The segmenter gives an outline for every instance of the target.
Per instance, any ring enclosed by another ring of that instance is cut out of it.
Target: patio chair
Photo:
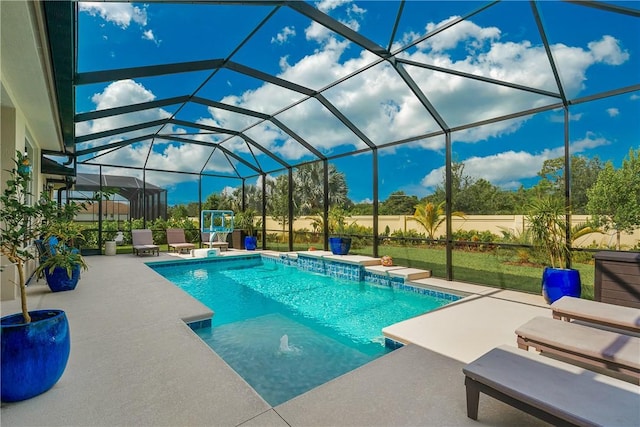
[[[159,247],[153,243],[153,236],[151,230],[147,229],[137,229],[132,231],[132,237],[133,251],[138,257],[142,254],[156,254],[156,256],[159,256]]]
[[[183,253],[183,251],[189,251],[195,248],[195,244],[187,242],[186,239],[184,229],[178,228],[166,229],[168,247],[170,252],[174,250],[179,253]]]
[[[562,319],[568,321],[572,319],[606,326],[638,333],[640,333],[640,311],[636,308],[621,306],[578,298],[565,296],[551,304],[554,319]]]
[[[579,324],[561,321],[545,317],[535,317],[516,330],[518,347],[525,350],[532,347],[541,352],[549,354],[598,371],[607,375],[612,375],[636,384],[640,384],[640,338],[622,333],[600,329]]]
[[[213,248],[219,248],[221,252],[228,250],[228,242],[218,241],[220,235],[215,232],[212,234],[208,232],[201,232],[201,244]]]
[[[638,399],[640,395],[640,387],[618,379],[589,372],[575,365],[509,346],[502,346],[493,349],[469,364],[464,368],[468,418],[478,420],[479,393],[484,393],[554,425],[607,426],[640,426],[640,411],[638,411]]]

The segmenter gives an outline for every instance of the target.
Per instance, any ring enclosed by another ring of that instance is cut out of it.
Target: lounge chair
[[[568,321],[572,319],[598,324],[614,328],[640,333],[640,310],[635,308],[615,305],[572,297],[565,296],[552,303],[551,306],[554,318]]]
[[[640,426],[640,412],[637,407],[640,396],[640,387],[621,380],[587,371],[577,366],[531,352],[527,352],[510,346],[501,346],[490,351],[464,367],[468,418],[478,420],[479,392],[484,393],[554,425],[607,426]]]
[[[168,246],[170,251],[175,250],[179,253],[182,253],[184,251],[189,251],[195,248],[195,244],[187,242],[186,239],[184,229],[179,228],[166,229]]]
[[[159,256],[159,247],[153,243],[153,236],[151,230],[147,229],[137,229],[132,231],[132,237],[133,251],[138,257],[142,254],[156,254],[156,256]]]
[[[208,232],[201,232],[201,244],[213,248],[219,248],[221,252],[228,250],[228,242],[218,241],[220,235],[214,232],[213,235]]]
[[[532,347],[541,352],[547,353],[577,362],[586,366],[605,370],[597,371],[605,374],[614,375],[620,374],[621,378],[640,385],[640,338],[633,336],[574,323],[560,321],[544,317],[536,317],[516,329],[518,347],[525,350]]]

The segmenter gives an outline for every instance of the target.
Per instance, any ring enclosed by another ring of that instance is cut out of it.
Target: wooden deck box
[[[637,308],[640,308],[640,253],[634,252],[618,252],[602,251],[595,254],[595,266],[594,299],[602,302]]]

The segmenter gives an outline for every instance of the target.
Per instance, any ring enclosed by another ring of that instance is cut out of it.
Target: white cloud
[[[362,8],[355,4],[352,4],[349,10],[349,13],[352,14],[360,15],[361,16],[365,14],[366,13],[366,9]]]
[[[321,11],[325,13],[327,13],[345,4],[347,4],[351,2],[351,0],[322,0],[320,1],[315,3],[316,7]]]
[[[154,30],[148,29],[150,30],[143,31],[142,36],[143,39],[151,41],[155,43],[157,47],[158,45],[159,47],[160,41],[156,39],[154,34],[153,31]]]
[[[630,100],[635,101],[635,100],[639,100],[640,99],[640,95],[639,95],[635,93],[630,96]]]
[[[305,35],[307,40],[311,40],[316,41],[319,43],[323,42],[329,39],[332,34],[330,30],[318,23],[314,21],[305,29]]]
[[[221,194],[229,196],[232,196],[235,190],[235,188],[230,186],[226,186],[221,190]]]
[[[151,29],[144,30],[148,23],[147,9],[148,5],[145,4],[140,7],[132,5],[131,3],[99,2],[79,2],[79,12],[88,14],[92,16],[97,16],[123,29],[127,29],[132,23],[138,24],[142,31],[141,35],[142,39],[152,41],[159,47],[160,42]],[[105,41],[108,37],[104,35]]]
[[[613,37],[609,35],[605,35],[602,39],[598,41],[590,42],[588,45],[591,54],[596,62],[602,62],[609,65],[619,65],[625,62],[629,59],[629,53],[621,50],[617,40]]]
[[[464,174],[476,179],[482,178],[501,188],[510,189],[518,188],[521,184],[521,180],[536,177],[545,160],[557,158],[564,155],[564,147],[549,148],[537,153],[531,153],[524,151],[508,151],[482,157],[475,156],[462,160],[464,164]],[[571,154],[578,154],[593,148],[610,144],[607,140],[592,133],[588,132],[585,137],[570,144]],[[431,190],[441,183],[444,172],[444,166],[433,170],[422,179],[421,184]]]
[[[619,113],[620,113],[618,108],[609,108],[605,110],[610,117],[615,117],[619,115]]]
[[[499,39],[501,32],[497,27],[489,27],[483,28],[470,21],[463,21],[456,24],[451,28],[444,31],[426,40],[418,45],[419,49],[424,50],[429,50],[435,52],[440,52],[457,47],[461,43],[465,43],[468,47],[476,49],[481,47],[484,42]],[[457,16],[453,16],[438,23],[428,23],[426,26],[426,32],[428,33],[458,18]]]
[[[563,123],[564,121],[564,115],[561,111],[560,113],[552,115],[549,117],[549,121],[555,123]],[[569,116],[569,121],[574,121],[576,122],[581,120],[583,116],[583,113],[570,113]]]
[[[142,167],[146,163],[147,167],[166,170],[199,172],[205,159],[209,158],[213,148],[200,145],[176,143],[162,139],[154,139],[154,150],[149,155],[150,141],[140,142],[111,152],[95,159],[94,163],[121,164],[125,166]],[[94,94],[91,99],[96,104],[96,110],[100,110],[155,100],[155,95],[141,84],[131,80],[122,80],[110,84],[101,92]],[[161,108],[154,108],[126,114],[78,123],[75,130],[78,136],[116,129],[142,122],[148,122],[170,117],[172,114]],[[160,127],[154,127],[80,144],[79,150],[89,148],[149,134],[157,131]],[[169,186],[174,184],[176,180],[194,180],[195,176],[185,175],[157,174],[154,178],[154,185]],[[185,133],[184,129],[168,126],[164,126],[162,134],[178,134]],[[229,172],[233,168],[222,158],[216,166],[216,170]],[[134,175],[118,170],[111,173]],[[202,136],[200,140],[210,140],[210,136]]]
[[[275,37],[272,37],[271,42],[273,44],[279,44],[281,45],[287,42],[290,38],[295,36],[296,34],[295,27],[291,26],[287,26],[282,29]]]
[[[132,21],[142,26],[147,26],[147,9],[146,5],[141,8],[128,3],[118,3],[102,2],[98,3],[88,2],[79,2],[79,12],[85,12],[93,16],[99,16],[105,20],[125,29],[130,25]]]

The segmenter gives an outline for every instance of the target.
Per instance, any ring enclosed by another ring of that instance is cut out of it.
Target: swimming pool
[[[257,256],[219,262],[214,261],[158,263],[148,263],[150,267],[205,304],[215,312],[211,328],[195,329],[196,333],[237,372],[272,406],[279,404],[379,357],[389,352],[381,331],[383,327],[429,311],[451,302],[453,298],[442,298],[349,280],[311,273]]]

